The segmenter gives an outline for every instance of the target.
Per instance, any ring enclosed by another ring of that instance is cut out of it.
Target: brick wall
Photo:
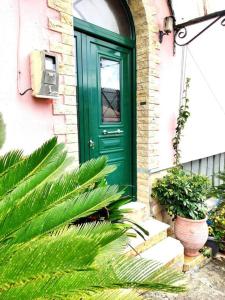
[[[75,158],[75,162],[78,166],[79,161],[78,144],[77,112],[76,97],[76,79],[75,56],[75,48],[73,30],[72,0],[47,0],[48,7],[54,10],[58,13],[58,18],[48,18],[48,24],[49,30],[60,33],[61,37],[61,41],[55,40],[50,40],[50,44],[49,47],[50,51],[56,53],[60,62],[59,66],[60,98],[59,100],[54,101],[53,105],[54,125],[54,134],[58,136],[59,141],[64,142],[70,155]]]
[[[128,1],[133,17],[136,31],[137,57],[137,195],[138,201],[147,204],[148,210],[148,214],[152,214],[151,203],[151,190],[151,172],[159,167],[159,51],[158,32],[159,28],[156,24],[156,12],[152,2],[149,0],[145,0],[139,1],[131,0]],[[157,214],[156,204],[154,202],[155,211]]]

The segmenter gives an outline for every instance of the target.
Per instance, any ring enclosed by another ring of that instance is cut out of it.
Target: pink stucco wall
[[[160,73],[159,96],[160,109],[159,128],[160,129],[159,136],[159,156],[160,168],[166,168],[172,165],[173,159],[173,152],[172,145],[171,141],[174,135],[174,131],[176,124],[176,118],[179,105],[180,81],[181,70],[180,66],[181,54],[179,53],[173,54],[173,35],[171,34],[167,36],[164,36],[162,44],[160,44]],[[157,24],[160,30],[163,30],[163,22],[165,17],[171,15],[168,5],[166,0],[154,0],[154,3],[157,9]]]
[[[1,153],[13,148],[22,148],[26,153],[31,151],[53,135],[52,100],[35,100],[31,95],[31,90],[23,96],[19,95],[17,84],[17,75],[20,70],[19,90],[22,92],[31,86],[30,77],[29,56],[32,50],[37,49],[44,50],[48,50],[50,39],[58,39],[59,35],[47,29],[47,16],[50,16],[56,12],[46,7],[46,1],[10,0],[1,0],[0,19],[0,35],[1,39],[0,56],[0,110],[3,114],[7,130],[7,139]]]

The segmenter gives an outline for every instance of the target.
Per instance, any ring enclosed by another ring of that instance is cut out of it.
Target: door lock
[[[91,138],[89,141],[89,145],[91,149],[94,149],[95,148],[95,144],[93,140]]]

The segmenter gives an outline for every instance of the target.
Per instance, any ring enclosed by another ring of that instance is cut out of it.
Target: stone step
[[[147,219],[148,217],[147,208],[145,204],[140,202],[131,202],[127,204],[126,204],[121,207],[121,209],[128,209],[132,212],[125,214],[127,218],[128,218],[136,222],[141,222]]]
[[[193,272],[197,271],[208,263],[209,263],[212,258],[212,249],[208,247],[204,247],[204,251],[205,255],[204,255],[201,253],[199,253],[199,255],[195,257],[189,257],[185,256],[184,259],[183,271],[186,272]]]
[[[164,266],[169,266],[174,268],[179,271],[183,271],[184,259],[184,249],[182,244],[177,240],[173,238],[169,237],[167,237],[167,238],[161,241],[149,249],[146,250],[142,253],[139,255],[143,258],[156,261],[163,265]]]
[[[144,239],[139,235],[138,234],[136,238],[130,238],[129,242],[128,251],[129,255],[136,255],[152,247],[164,239],[167,238],[167,231],[169,227],[170,226],[153,218],[149,218],[148,220],[141,222],[137,223],[150,233],[148,234],[150,235],[144,235],[143,233]],[[134,233],[136,232],[132,230],[130,232]]]

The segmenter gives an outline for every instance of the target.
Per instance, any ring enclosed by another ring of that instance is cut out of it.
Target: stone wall
[[[151,204],[151,190],[152,179],[150,174],[159,167],[159,94],[159,55],[160,45],[158,41],[158,33],[159,29],[157,25],[156,18],[157,13],[153,3],[149,0],[144,0],[140,1],[130,0],[128,2],[133,16],[136,33],[137,59],[137,197],[138,201],[147,204],[148,210],[148,214],[158,214],[160,209],[154,201],[154,212],[152,211]]]
[[[75,45],[73,25],[72,6],[72,0],[48,0],[47,3],[50,8],[58,12],[58,19],[48,18],[48,26],[50,30],[57,32],[61,34],[61,41],[50,40],[49,50],[56,53],[60,62],[59,67],[60,79],[59,77],[60,87],[60,99],[53,102],[54,128],[54,134],[57,135],[60,141],[65,143],[69,154],[75,158],[75,163],[79,165],[79,156],[77,118],[76,89],[76,78],[75,55]]]

